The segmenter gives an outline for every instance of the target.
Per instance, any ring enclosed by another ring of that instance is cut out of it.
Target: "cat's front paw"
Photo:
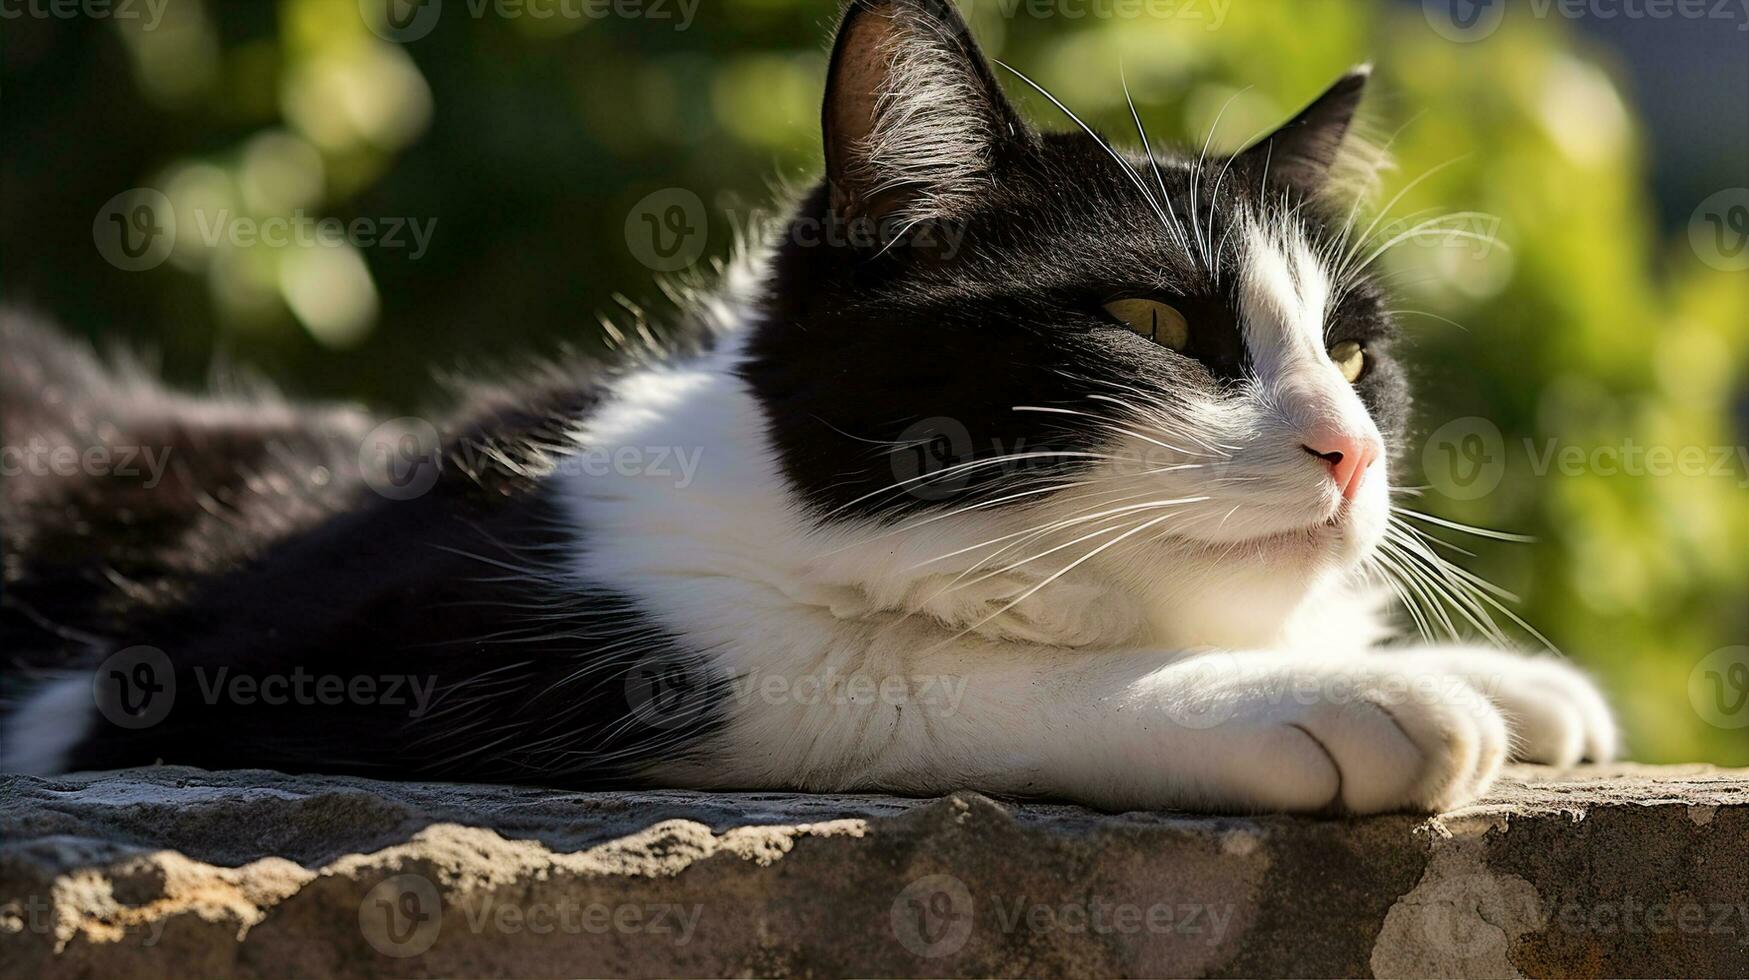
[[[1329,695],[1304,706],[1287,724],[1313,741],[1340,775],[1337,801],[1344,812],[1360,814],[1400,810],[1443,810],[1472,800],[1488,790],[1507,757],[1508,725],[1493,704],[1469,686],[1446,678],[1393,674],[1357,674],[1339,681],[1352,681],[1354,687],[1345,693],[1339,686]]]
[[[1619,735],[1607,702],[1590,678],[1563,660],[1546,656],[1531,656],[1485,648],[1435,648],[1410,655],[1460,677],[1490,698],[1506,717],[1512,737],[1511,759],[1566,767],[1582,761],[1607,762],[1616,756]]]
[[[1211,756],[1223,761],[1227,787],[1247,809],[1364,814],[1395,811],[1439,811],[1473,800],[1490,787],[1508,756],[1508,724],[1495,705],[1462,678],[1434,671],[1359,661],[1344,664],[1287,666],[1234,679],[1219,698],[1232,714],[1219,727]]]

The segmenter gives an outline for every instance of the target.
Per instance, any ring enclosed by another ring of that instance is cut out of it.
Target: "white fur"
[[[69,752],[86,736],[96,718],[91,680],[87,675],[56,678],[44,684],[5,719],[4,738],[0,743],[0,771],[30,774],[50,774],[66,770]]]
[[[1353,570],[1383,533],[1386,485],[1382,463],[1340,529],[1315,529],[1342,505],[1320,463],[1299,449],[1300,430],[1320,420],[1372,426],[1358,399],[1323,353],[1322,324],[1329,281],[1302,240],[1252,235],[1253,273],[1242,290],[1244,327],[1260,357],[1257,387],[1242,409],[1168,411],[1133,392],[1129,422],[1085,487],[1040,494],[1010,506],[951,511],[888,525],[808,516],[782,479],[759,405],[735,374],[739,337],[696,364],[654,368],[624,380],[614,406],[575,434],[584,446],[668,446],[701,452],[697,478],[684,487],[659,480],[568,476],[567,501],[584,543],[574,575],[625,592],[731,682],[727,738],[698,763],[662,765],[662,778],[689,786],[940,792],[959,787],[1065,796],[1102,806],[1372,811],[1453,806],[1485,790],[1516,737],[1522,758],[1562,763],[1611,754],[1615,735],[1601,698],[1570,668],[1494,652],[1442,650],[1402,656],[1381,655],[1377,597],[1357,585]],[[1143,511],[1066,523],[1127,505]],[[1116,539],[1158,516],[1146,532]]]

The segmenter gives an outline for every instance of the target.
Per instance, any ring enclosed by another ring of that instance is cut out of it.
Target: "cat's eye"
[[[1136,333],[1174,351],[1183,351],[1189,344],[1189,323],[1182,313],[1167,303],[1145,298],[1124,298],[1110,301],[1103,305],[1107,313]]]
[[[1355,384],[1364,373],[1366,368],[1366,355],[1363,347],[1358,341],[1348,340],[1333,345],[1329,350],[1330,358],[1348,382]]]

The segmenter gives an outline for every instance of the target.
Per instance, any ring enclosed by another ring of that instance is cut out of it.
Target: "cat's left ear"
[[[1267,169],[1268,174],[1314,196],[1324,194],[1332,183],[1335,172],[1342,169],[1344,155],[1355,141],[1349,139],[1355,116],[1371,73],[1371,65],[1361,65],[1351,70],[1285,125],[1240,153],[1239,159]]]

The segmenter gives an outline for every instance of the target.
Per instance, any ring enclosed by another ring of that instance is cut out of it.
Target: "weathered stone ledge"
[[[570,975],[1487,976],[1749,976],[1749,770],[1621,766],[1564,772],[1518,767],[1487,801],[1430,819],[1406,816],[1345,820],[1098,813],[1068,806],[998,802],[970,792],[939,800],[775,794],[582,793],[162,767],[54,778],[0,777],[0,974],[25,977]]]

